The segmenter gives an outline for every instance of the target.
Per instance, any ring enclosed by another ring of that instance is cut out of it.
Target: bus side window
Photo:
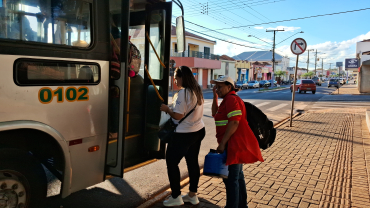
[[[71,63],[64,61],[24,59],[18,59],[15,63],[15,80],[16,84],[21,85],[72,85],[77,84],[92,85],[100,83],[100,67],[95,63],[88,64],[86,63]]]
[[[38,42],[61,45],[66,45],[86,48],[90,46],[91,41],[91,22],[90,18],[91,14],[91,3],[80,1],[67,1],[53,0],[45,1],[23,0],[14,0],[10,1],[3,1],[0,5],[0,38],[17,40]]]

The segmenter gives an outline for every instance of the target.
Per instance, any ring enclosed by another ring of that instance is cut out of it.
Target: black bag
[[[246,110],[247,118],[246,118],[250,127],[258,141],[260,149],[266,149],[271,146],[274,142],[276,137],[276,130],[273,125],[273,122],[269,120],[265,114],[258,108],[252,104],[248,102],[244,102],[244,103]]]
[[[173,118],[169,118],[169,119],[161,128],[158,133],[158,138],[159,136],[160,140],[166,143],[168,143],[171,139],[176,130],[176,127],[194,111],[197,105],[197,103],[194,108],[177,123],[179,124],[175,124],[172,119]]]
[[[258,108],[252,104],[248,102],[244,102],[244,103],[246,110],[247,118],[246,118],[250,127],[258,141],[260,149],[266,149],[272,145],[274,143],[276,135],[276,130],[273,125],[273,122],[269,120],[265,114]]]

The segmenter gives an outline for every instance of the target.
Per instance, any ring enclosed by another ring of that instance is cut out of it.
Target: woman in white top
[[[171,197],[163,202],[165,206],[178,206],[184,204],[184,202],[190,202],[195,205],[199,203],[198,197],[196,196],[200,173],[198,158],[201,143],[205,135],[205,128],[202,120],[203,114],[203,103],[204,101],[201,88],[195,79],[191,70],[191,69],[185,66],[181,66],[175,70],[174,77],[176,85],[181,89],[174,97],[171,109],[166,105],[162,104],[160,110],[168,113],[176,124],[195,107],[195,110],[178,125],[176,129],[173,137],[167,146],[166,159],[169,180],[172,191]],[[180,161],[184,156],[188,167],[190,182],[189,192],[186,196],[181,196],[180,183],[180,173],[178,165]]]

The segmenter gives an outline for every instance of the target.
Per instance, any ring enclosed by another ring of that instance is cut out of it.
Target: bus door
[[[146,65],[153,80],[161,95],[167,104],[168,96],[168,85],[171,32],[171,27],[172,3],[168,2],[148,4],[144,7],[140,7],[141,4],[135,5],[135,0],[130,6],[129,1],[110,0],[110,12],[112,49],[111,64],[109,110],[109,136],[107,148],[106,165],[106,175],[110,175],[122,177],[123,173],[154,161],[160,158],[164,158],[165,148],[165,144],[162,144],[157,136],[161,113],[159,109],[162,102],[157,96],[153,87],[144,70]],[[141,61],[139,73],[133,77],[128,76],[129,67],[127,67],[130,43],[132,44],[140,51]],[[147,33],[159,56],[165,67],[161,66],[145,34]],[[113,49],[119,45],[120,51]],[[119,68],[115,63],[119,61]]]

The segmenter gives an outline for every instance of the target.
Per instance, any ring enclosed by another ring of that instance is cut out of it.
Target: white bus
[[[17,207],[41,207],[47,192],[47,181],[45,172],[46,168],[62,182],[61,196],[66,197],[72,193],[103,181],[112,176],[122,177],[125,172],[163,158],[165,153],[165,144],[160,142],[157,136],[159,126],[161,101],[157,96],[153,86],[144,71],[145,64],[161,95],[167,104],[168,93],[172,3],[162,0],[0,0],[0,208]],[[129,39],[139,49],[141,56],[140,72],[134,77],[129,77]],[[184,48],[184,29],[182,15],[176,20],[180,23],[176,29],[180,40],[178,48]],[[147,33],[165,67],[161,66],[145,34]],[[178,6],[183,7],[178,0],[173,0]]]

